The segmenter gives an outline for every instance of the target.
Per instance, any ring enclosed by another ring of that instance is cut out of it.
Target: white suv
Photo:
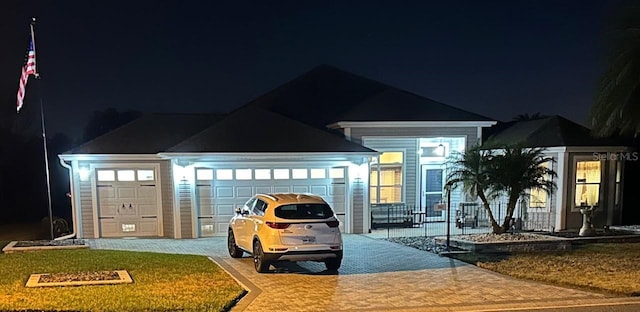
[[[339,227],[339,222],[330,206],[319,196],[304,194],[256,194],[241,208],[236,209],[236,215],[230,220],[228,232],[228,250],[231,257],[238,258],[247,252],[253,255],[255,270],[261,273],[268,271],[271,264],[276,261],[317,261],[324,262],[328,270],[336,270],[340,267],[343,255],[343,246],[342,237]]]

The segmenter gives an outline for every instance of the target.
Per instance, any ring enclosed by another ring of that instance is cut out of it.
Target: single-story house
[[[398,205],[422,214],[424,220],[444,221],[445,212],[433,209],[442,200],[448,156],[468,149],[482,141],[483,130],[497,124],[490,118],[457,108],[323,64],[227,114],[148,114],[119,128],[60,155],[60,163],[69,170],[74,234],[79,238],[118,237],[154,237],[187,238],[226,235],[228,220],[249,197],[258,192],[303,192],[321,195],[331,204],[341,221],[342,230],[348,233],[367,233],[371,227],[371,210],[374,205]],[[452,208],[468,198],[458,190],[451,195]],[[570,218],[564,218],[564,226],[574,225]]]
[[[520,144],[525,147],[544,147],[544,154],[554,160],[547,164],[557,173],[556,181],[557,191],[550,195],[540,191],[531,191],[528,197],[522,199],[522,204],[516,211],[515,215],[527,222],[526,228],[536,230],[552,230],[577,229],[582,226],[583,219],[580,209],[586,206],[596,206],[592,220],[597,228],[601,228],[606,225],[617,225],[622,223],[622,195],[624,179],[624,164],[628,157],[635,157],[620,140],[596,138],[592,137],[588,128],[559,116],[552,116],[536,119],[513,122],[497,127],[501,129],[487,138],[483,146],[487,148],[498,148],[505,144]]]

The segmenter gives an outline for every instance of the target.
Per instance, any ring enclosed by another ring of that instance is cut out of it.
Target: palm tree
[[[628,6],[617,16],[610,33],[611,48],[607,67],[599,82],[595,102],[591,110],[590,115],[592,122],[592,130],[595,135],[602,136],[608,136],[616,134],[628,134],[637,136],[640,132],[640,6]]]
[[[556,185],[552,178],[557,176],[556,172],[543,165],[553,160],[543,154],[544,148],[526,148],[518,146],[505,146],[500,153],[496,153],[476,147],[472,148],[450,163],[453,169],[447,177],[447,184],[455,186],[461,184],[464,191],[471,196],[480,198],[485,209],[492,227],[493,233],[500,234],[509,230],[518,199],[525,195],[531,190],[542,190],[548,193],[555,191]],[[490,206],[489,201],[498,197],[503,194],[508,198],[506,215],[501,225],[495,219]]]
[[[512,118],[513,121],[526,121],[540,119],[548,117],[549,116],[539,113],[541,112],[537,112],[530,115],[529,113],[519,114]]]
[[[457,158],[453,159],[449,163],[452,169],[447,176],[447,186],[455,187],[462,185],[464,192],[474,198],[478,197],[481,199],[483,206],[487,213],[494,232],[498,232],[500,228],[494,217],[489,204],[488,192],[490,192],[490,171],[488,166],[492,155],[490,151],[480,149],[478,145],[464,152],[459,154]]]
[[[519,146],[507,146],[502,149],[503,153],[495,155],[490,159],[491,177],[491,186],[494,192],[506,195],[507,199],[507,210],[500,230],[496,233],[503,233],[509,230],[511,222],[518,200],[527,194],[531,190],[541,190],[549,194],[554,193],[556,186],[554,179],[558,174],[545,164],[554,160],[543,154],[544,148],[526,148]]]

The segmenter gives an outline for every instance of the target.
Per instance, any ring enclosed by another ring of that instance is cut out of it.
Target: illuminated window
[[[98,181],[115,181],[115,171],[113,170],[99,170],[98,169],[97,174]]]
[[[344,177],[344,168],[331,168],[329,172],[329,177],[332,179],[343,179]]]
[[[196,179],[199,180],[213,180],[213,169],[197,169],[196,172]]]
[[[601,161],[579,161],[576,163],[575,194],[575,206],[597,206],[599,201],[599,197],[601,178]]]
[[[252,178],[252,170],[250,169],[236,169],[236,179],[239,180],[251,180]]]
[[[371,166],[370,185],[370,197],[371,203],[395,203],[402,202],[403,158],[403,152],[385,152],[380,155],[378,159],[373,162]]]
[[[311,169],[311,179],[322,179],[326,178],[326,170],[324,169]]]
[[[117,177],[118,181],[135,181],[135,171],[133,170],[118,170],[117,173]]]
[[[269,169],[255,169],[255,179],[258,180],[267,180],[271,179],[271,170]]]
[[[308,177],[308,173],[307,169],[292,169],[292,178],[295,179],[307,179]]]
[[[233,178],[233,170],[231,169],[217,169],[216,172],[216,179],[219,180],[232,180]]]
[[[289,169],[274,169],[274,179],[279,180],[284,180],[289,179]]]
[[[529,208],[546,209],[549,195],[548,193],[540,189],[532,189],[529,193]],[[551,163],[547,162],[540,165],[541,167],[550,168]],[[548,180],[552,177],[547,176],[544,180]]]
[[[152,170],[137,170],[137,177],[138,181],[153,181],[154,179],[154,171]]]

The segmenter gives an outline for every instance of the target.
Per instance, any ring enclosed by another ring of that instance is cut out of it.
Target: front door
[[[439,165],[421,165],[421,177],[422,211],[426,212],[427,221],[444,221],[445,215],[445,211],[437,211],[433,208],[436,204],[441,202],[443,198],[443,171],[442,166],[438,164]]]

